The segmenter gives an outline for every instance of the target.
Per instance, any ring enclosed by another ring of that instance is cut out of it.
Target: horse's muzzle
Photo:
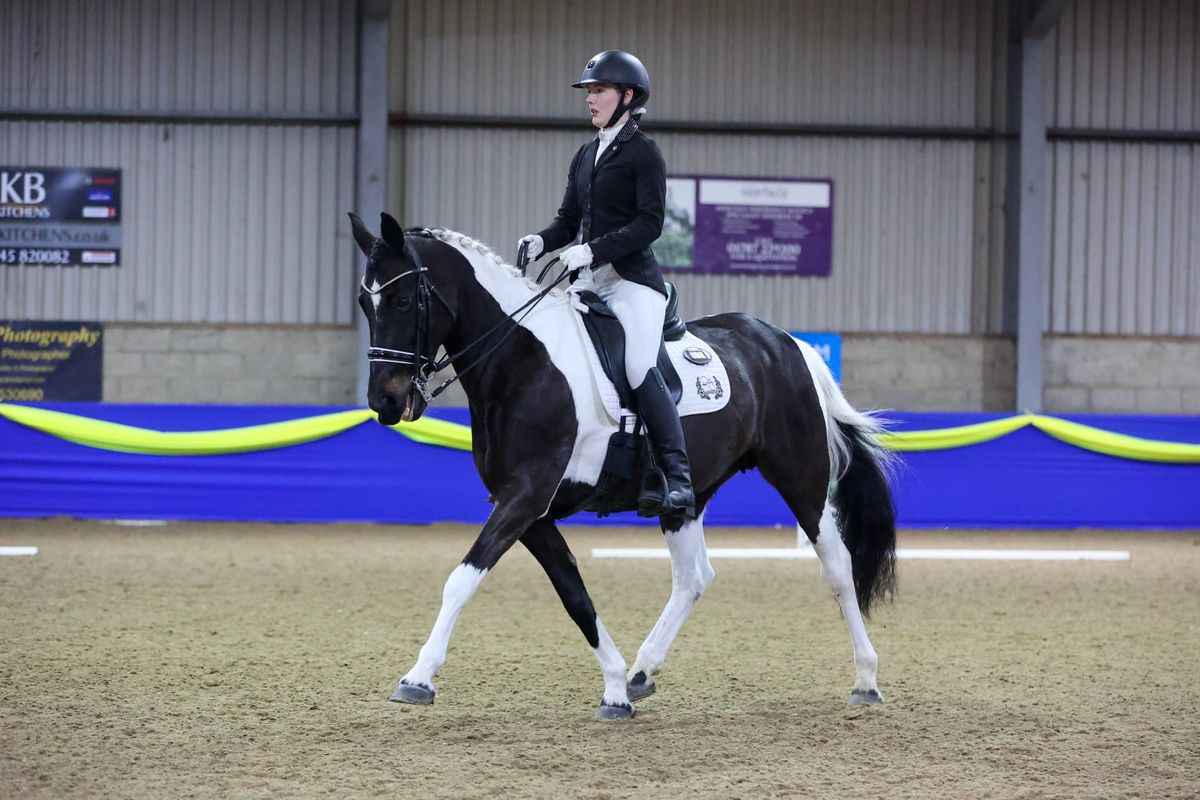
[[[410,422],[420,418],[423,414],[427,406],[427,402],[417,392],[410,392],[405,395],[403,404],[395,397],[391,395],[384,396],[378,403],[376,408],[378,423],[387,426],[394,426],[401,421]]]

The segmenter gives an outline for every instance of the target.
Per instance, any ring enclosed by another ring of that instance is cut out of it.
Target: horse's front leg
[[[699,599],[715,577],[715,572],[709,559],[704,537],[702,512],[698,519],[687,521],[676,531],[664,527],[663,531],[670,554],[672,567],[672,589],[670,597],[661,615],[639,650],[634,665],[629,671],[628,694],[633,701],[652,695],[657,687],[650,677],[658,672],[665,661],[669,648]]]
[[[400,680],[391,701],[425,705],[433,703],[436,692],[433,681],[446,659],[450,638],[459,615],[485,576],[545,507],[545,501],[535,499],[500,504],[495,508],[472,547],[462,561],[451,573],[444,586],[441,608],[428,639],[421,649],[416,663]]]
[[[605,688],[597,715],[601,719],[629,719],[634,712],[627,695],[625,669],[626,663],[596,613],[573,556],[561,533],[552,520],[543,518],[536,521],[520,539],[545,570],[568,613],[578,626],[594,652],[604,678]]]

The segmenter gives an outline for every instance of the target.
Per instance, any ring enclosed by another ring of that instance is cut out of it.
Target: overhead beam
[[[1042,0],[1033,4],[1023,34],[1024,38],[1044,39],[1054,27],[1069,4],[1069,0]]]
[[[1019,153],[1019,229],[1017,291],[1017,410],[1035,412],[1042,411],[1043,381],[1043,326],[1047,273],[1046,209],[1048,150],[1044,104],[1046,77],[1046,43],[1044,39],[1024,38],[1022,50],[1021,113]]]
[[[356,213],[371,224],[386,207],[386,188],[388,113],[389,33],[390,0],[359,0],[358,108],[359,112],[356,175]],[[356,401],[365,404],[370,366],[365,356],[369,343],[369,330],[365,317],[354,308],[354,314],[358,322]],[[345,277],[356,287],[364,270],[362,256],[355,247],[353,274]],[[339,220],[339,230],[348,230],[348,220]]]
[[[1017,192],[1009,196],[1010,203],[1017,206],[1016,249],[1016,406],[1019,411],[1040,412],[1043,406],[1043,338],[1048,262],[1047,207],[1049,151],[1047,139],[1046,93],[1049,83],[1047,36],[1067,7],[1069,0],[1017,0],[1009,8],[1025,22],[1021,27],[1019,80],[1019,102],[1010,102],[1010,109],[1019,112],[1018,168],[1011,175],[1018,180],[1008,182],[1010,193],[1016,183]]]

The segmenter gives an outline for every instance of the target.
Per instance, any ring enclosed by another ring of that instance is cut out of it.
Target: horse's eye
[[[407,308],[411,305],[411,298],[406,296],[402,296],[397,299],[395,304],[398,310],[403,310]]]

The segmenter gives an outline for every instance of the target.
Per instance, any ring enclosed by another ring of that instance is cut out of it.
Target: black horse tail
[[[826,421],[833,489],[831,495],[838,528],[851,557],[853,578],[859,607],[865,618],[875,600],[886,600],[895,591],[895,512],[888,479],[895,464],[895,456],[878,442],[877,436],[884,431],[884,421],[874,415],[855,410],[846,400],[821,357],[807,344],[800,342],[800,347],[819,394]]]

